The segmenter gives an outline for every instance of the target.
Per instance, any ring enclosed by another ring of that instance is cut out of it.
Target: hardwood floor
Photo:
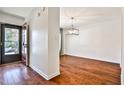
[[[110,85],[111,84],[120,84],[120,66],[117,64],[110,63],[96,60],[89,59],[83,58],[74,57],[70,56],[62,56],[61,59],[61,75],[51,80],[55,81],[58,84],[89,84],[87,85],[92,84],[102,85],[106,84]]]
[[[43,78],[38,74],[30,68],[20,63],[15,63],[11,64],[3,65],[0,66],[0,84],[3,85],[39,85],[45,84],[46,85],[52,84],[52,85],[56,84],[69,85],[73,85],[71,84],[78,85],[80,84],[85,85],[83,84],[89,85],[93,84],[94,85],[112,85],[114,84],[119,85],[120,83],[120,68],[118,64],[116,64],[105,62],[89,59],[84,58],[80,58],[69,56],[61,56],[60,60],[61,62],[60,68],[61,70],[61,75],[54,78],[48,81]]]

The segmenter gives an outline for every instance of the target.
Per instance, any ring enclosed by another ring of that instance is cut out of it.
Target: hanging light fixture
[[[71,23],[71,28],[67,30],[67,34],[70,35],[79,35],[79,29],[75,28],[74,25],[74,17],[71,17],[72,25]]]

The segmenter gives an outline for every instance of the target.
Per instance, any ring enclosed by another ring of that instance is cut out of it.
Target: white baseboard
[[[121,75],[121,85],[124,85],[124,74],[122,70]]]
[[[47,80],[49,80],[61,74],[60,73],[59,71],[54,73],[50,75],[47,75],[40,70],[35,67],[36,66],[30,65],[30,67],[34,70],[44,78]]]
[[[97,57],[85,56],[75,55],[66,53],[66,54],[63,55],[68,55],[77,57],[90,59],[96,60],[109,62],[112,63],[120,64],[122,62],[118,61],[120,62],[115,62],[114,60],[110,60]]]
[[[49,80],[47,75],[40,70],[35,67],[36,66],[30,65],[31,68],[39,74],[44,78],[47,80]]]
[[[48,77],[49,80],[61,74],[60,73],[59,71],[54,73],[53,72],[50,76],[49,74],[49,79]]]

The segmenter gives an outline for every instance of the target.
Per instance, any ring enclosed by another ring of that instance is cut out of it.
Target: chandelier
[[[71,17],[71,23],[72,21],[71,26],[72,27],[67,30],[67,35],[79,35],[79,29],[75,28],[74,25],[74,17]]]

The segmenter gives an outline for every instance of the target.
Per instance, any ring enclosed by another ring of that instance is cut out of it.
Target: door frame
[[[25,47],[27,48],[27,52],[26,50],[27,54],[26,53],[25,58],[23,58],[24,57],[22,52],[22,55],[22,63],[26,65],[27,66],[29,66],[29,58],[30,60],[29,55],[30,49],[29,44],[30,46],[30,42],[29,37],[30,39],[29,34],[29,24],[26,22],[25,22],[22,27],[22,33],[23,35],[23,30],[26,30],[26,34],[27,36],[26,41],[27,39],[27,44],[25,45],[23,45],[23,40],[22,43],[22,47],[26,46]],[[22,35],[22,37],[23,37],[23,36]]]
[[[2,32],[2,28],[1,27],[2,23],[0,23],[0,64],[2,64],[2,49],[1,42],[2,34],[1,36]]]
[[[5,55],[4,54],[4,41],[5,35],[4,28],[6,27],[11,28],[15,28],[19,29],[19,54],[16,54],[8,55],[8,59],[6,60],[10,60],[9,58],[11,57],[12,58],[16,60],[11,60],[12,61],[18,61],[19,58],[21,62],[21,55],[22,57],[21,49],[22,51],[21,47],[22,49],[21,42],[22,40],[21,35],[22,35],[21,31],[22,27],[20,26],[9,24],[1,24],[1,40],[2,44],[1,51],[1,64],[10,63],[8,62],[4,62]]]

